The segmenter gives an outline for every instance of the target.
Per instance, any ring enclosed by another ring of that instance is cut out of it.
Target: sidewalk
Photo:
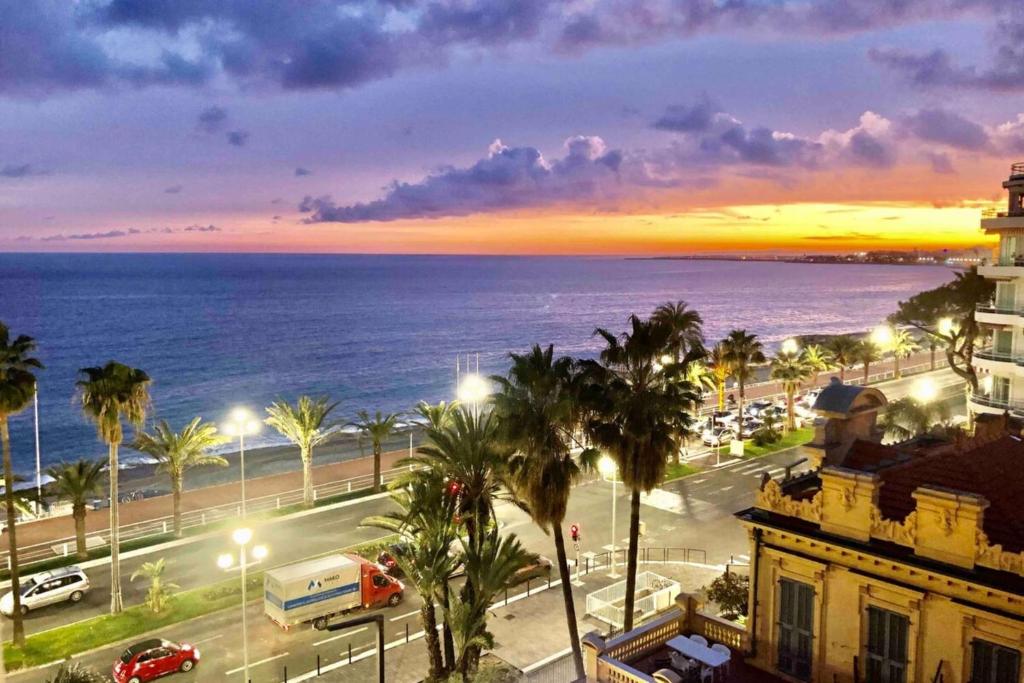
[[[17,525],[18,548],[60,541],[74,536],[74,519],[68,515],[27,522]],[[239,502],[241,497],[240,482],[236,482],[188,490],[182,492],[182,512],[186,513]],[[164,518],[172,514],[172,496],[166,495],[120,504],[119,509],[120,527]],[[246,478],[246,500],[302,489],[302,471],[297,470],[279,474],[256,478]],[[373,474],[373,457],[367,457],[343,461],[313,468],[313,480],[315,485]],[[86,533],[91,534],[109,531],[109,509],[89,510],[86,519]],[[381,454],[382,471],[392,468],[395,462],[408,455],[408,449]]]

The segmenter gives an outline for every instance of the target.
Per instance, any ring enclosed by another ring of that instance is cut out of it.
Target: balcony
[[[972,411],[978,413],[1001,414],[1008,412],[1017,417],[1024,417],[1024,401],[1019,400],[998,398],[981,394],[971,394],[969,401]]]
[[[977,304],[975,311],[975,318],[978,323],[1006,326],[1024,326],[1024,310],[1018,307],[1014,306],[1001,305],[995,302],[990,302],[982,304]],[[1024,274],[1024,268],[1020,269]]]
[[[1010,179],[1024,177],[1024,162],[1016,162],[1011,165]]]

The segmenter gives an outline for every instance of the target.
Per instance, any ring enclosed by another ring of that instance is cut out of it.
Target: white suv
[[[75,565],[41,573],[27,578],[20,584],[21,594],[20,606],[22,614],[44,606],[62,602],[79,603],[90,587],[88,578],[82,569]],[[9,617],[13,615],[13,594],[9,592],[0,599],[0,613]]]

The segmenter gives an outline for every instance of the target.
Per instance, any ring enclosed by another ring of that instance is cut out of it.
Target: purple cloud
[[[178,185],[171,186],[164,189],[164,193],[169,194],[178,194],[182,192],[184,186]]]
[[[975,151],[988,147],[990,143],[989,136],[982,126],[957,114],[941,108],[921,109],[915,114],[906,118],[903,123],[912,134],[923,140],[940,143],[959,149]]]
[[[204,132],[211,134],[218,132],[222,129],[226,122],[228,116],[227,112],[224,108],[217,106],[212,106],[203,110],[198,116],[197,127]]]
[[[717,114],[723,113],[722,108],[714,102],[705,94],[698,102],[692,105],[670,105],[666,110],[653,124],[656,129],[675,132],[703,132],[711,128]]]
[[[246,145],[250,136],[249,132],[240,130],[233,131],[226,132],[226,138],[229,144],[240,147]]]
[[[955,174],[956,171],[948,154],[941,152],[926,152],[925,157],[929,162],[933,172],[937,174]]]
[[[9,178],[23,178],[34,174],[31,164],[25,164],[10,164],[0,167],[0,177]]]
[[[312,171],[306,168],[302,167],[295,167],[294,174],[296,177],[300,177],[312,175]]]

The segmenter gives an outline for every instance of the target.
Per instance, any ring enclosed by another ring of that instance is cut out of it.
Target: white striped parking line
[[[193,641],[190,641],[192,645],[197,645],[213,641],[223,637],[224,634],[219,634],[217,635],[202,639]]]
[[[409,617],[414,616],[419,614],[419,610],[415,610],[405,614],[394,617],[389,619],[390,622],[393,622],[408,618]]]
[[[368,627],[362,627],[360,628],[346,631],[340,634],[317,641],[313,643],[314,646],[318,646],[325,643],[356,634],[363,631],[366,631]]]
[[[290,652],[285,652],[258,661],[248,665],[250,669],[277,659],[288,656]],[[226,672],[226,675],[231,675],[243,671],[244,667],[240,667]]]

